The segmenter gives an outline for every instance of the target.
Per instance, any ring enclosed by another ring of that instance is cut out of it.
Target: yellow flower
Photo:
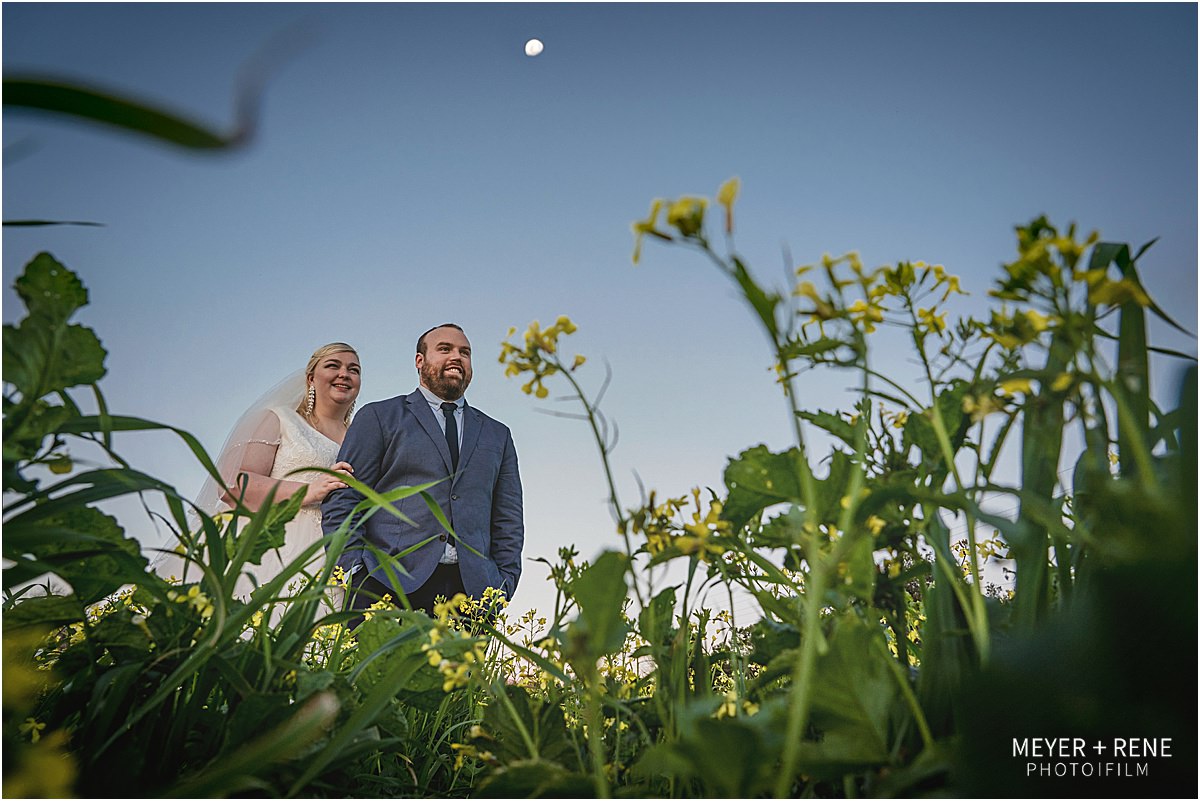
[[[851,319],[862,326],[864,333],[872,333],[875,329],[875,324],[883,320],[882,308],[875,304],[858,299],[846,309],[851,316]]]
[[[5,773],[3,784],[4,796],[11,798],[65,798],[71,796],[78,771],[74,756],[68,751],[68,736],[66,730],[58,729],[45,736],[37,746],[27,749],[14,761],[16,769]]]
[[[1134,280],[1127,278],[1123,278],[1117,281],[1106,281],[1089,289],[1088,300],[1094,305],[1119,305],[1132,301],[1141,306],[1150,306],[1150,299],[1140,285]]]
[[[667,222],[676,228],[683,237],[695,237],[702,232],[707,200],[701,197],[685,196],[673,202],[667,211]]]
[[[1029,309],[1024,312],[1024,316],[1033,330],[1039,333],[1046,330],[1049,323],[1049,319],[1035,310]]]
[[[930,332],[936,334],[941,334],[946,328],[946,311],[939,315],[935,313],[935,309],[918,309],[917,315],[920,322]]]
[[[725,229],[727,234],[731,234],[733,230],[733,205],[738,193],[740,186],[740,181],[736,176],[727,181],[719,188],[716,199],[718,203],[724,207],[725,211]]]
[[[965,295],[970,294],[961,289],[959,277],[947,274],[945,277],[946,289],[941,299],[943,302],[948,298],[950,294],[955,293]]]
[[[962,405],[963,411],[970,416],[972,422],[977,423],[989,415],[1003,410],[1003,405],[992,395],[975,396],[967,395],[963,397]]]
[[[736,717],[738,711],[737,704],[737,693],[733,689],[726,693],[722,703],[716,712],[714,716],[719,719],[727,717]]]
[[[883,530],[886,525],[885,521],[877,516],[873,515],[870,515],[865,522],[868,529],[872,534],[874,536],[878,536]]]
[[[645,220],[635,222],[632,227],[635,235],[635,247],[632,260],[635,265],[639,262],[643,236],[648,234],[667,241],[673,241],[671,236],[656,229],[656,222],[664,201],[660,199],[654,199],[649,214]]]
[[[1017,393],[1032,394],[1032,383],[1030,379],[1024,378],[1010,378],[998,383],[998,388],[1003,394],[1012,395]]]
[[[806,297],[816,302],[820,302],[822,300],[817,292],[814,284],[810,281],[802,281],[797,284],[793,291],[793,295],[797,296]]]
[[[28,717],[24,723],[20,724],[19,731],[23,734],[28,734],[32,743],[37,743],[41,737],[41,732],[46,728],[46,724],[38,721],[32,717]]]

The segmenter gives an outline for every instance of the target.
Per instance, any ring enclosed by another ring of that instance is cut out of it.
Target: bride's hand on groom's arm
[[[311,505],[320,504],[329,493],[348,486],[344,481],[333,475],[323,474],[306,487],[304,505]],[[330,468],[334,471],[349,476],[353,474],[353,467],[347,462],[339,461]]]

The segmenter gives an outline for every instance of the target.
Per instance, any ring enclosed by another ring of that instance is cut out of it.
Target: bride
[[[287,527],[283,546],[264,553],[260,565],[246,564],[236,584],[235,595],[245,598],[258,586],[272,579],[322,536],[320,503],[331,491],[348,486],[337,477],[313,471],[291,473],[299,468],[324,467],[349,476],[354,472],[350,464],[336,460],[360,388],[361,368],[356,351],[346,343],[336,342],[322,346],[313,353],[305,369],[289,376],[261,397],[239,420],[223,447],[217,463],[223,486],[210,477],[196,503],[201,510],[214,515],[232,508],[238,498],[252,511],[258,511],[273,490],[275,504],[303,492],[303,506]],[[325,558],[319,550],[304,569],[314,574]]]

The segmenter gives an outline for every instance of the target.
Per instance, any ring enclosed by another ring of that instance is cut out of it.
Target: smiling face
[[[471,350],[469,341],[461,330],[446,325],[429,331],[422,340],[423,349],[416,354],[416,365],[422,385],[444,400],[455,401],[463,396],[472,379]]]
[[[327,401],[339,406],[346,406],[355,400],[359,393],[361,381],[361,369],[357,355],[351,351],[339,351],[327,354],[318,360],[308,378],[308,383],[316,388],[318,399]]]

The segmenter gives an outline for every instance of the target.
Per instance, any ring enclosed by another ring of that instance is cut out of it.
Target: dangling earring
[[[307,395],[306,410],[306,414],[309,418],[313,416],[315,409],[316,396],[315,385],[309,385]]]
[[[349,425],[351,420],[351,416],[355,407],[355,401],[352,401],[345,415],[344,419],[344,423],[347,427]]]

